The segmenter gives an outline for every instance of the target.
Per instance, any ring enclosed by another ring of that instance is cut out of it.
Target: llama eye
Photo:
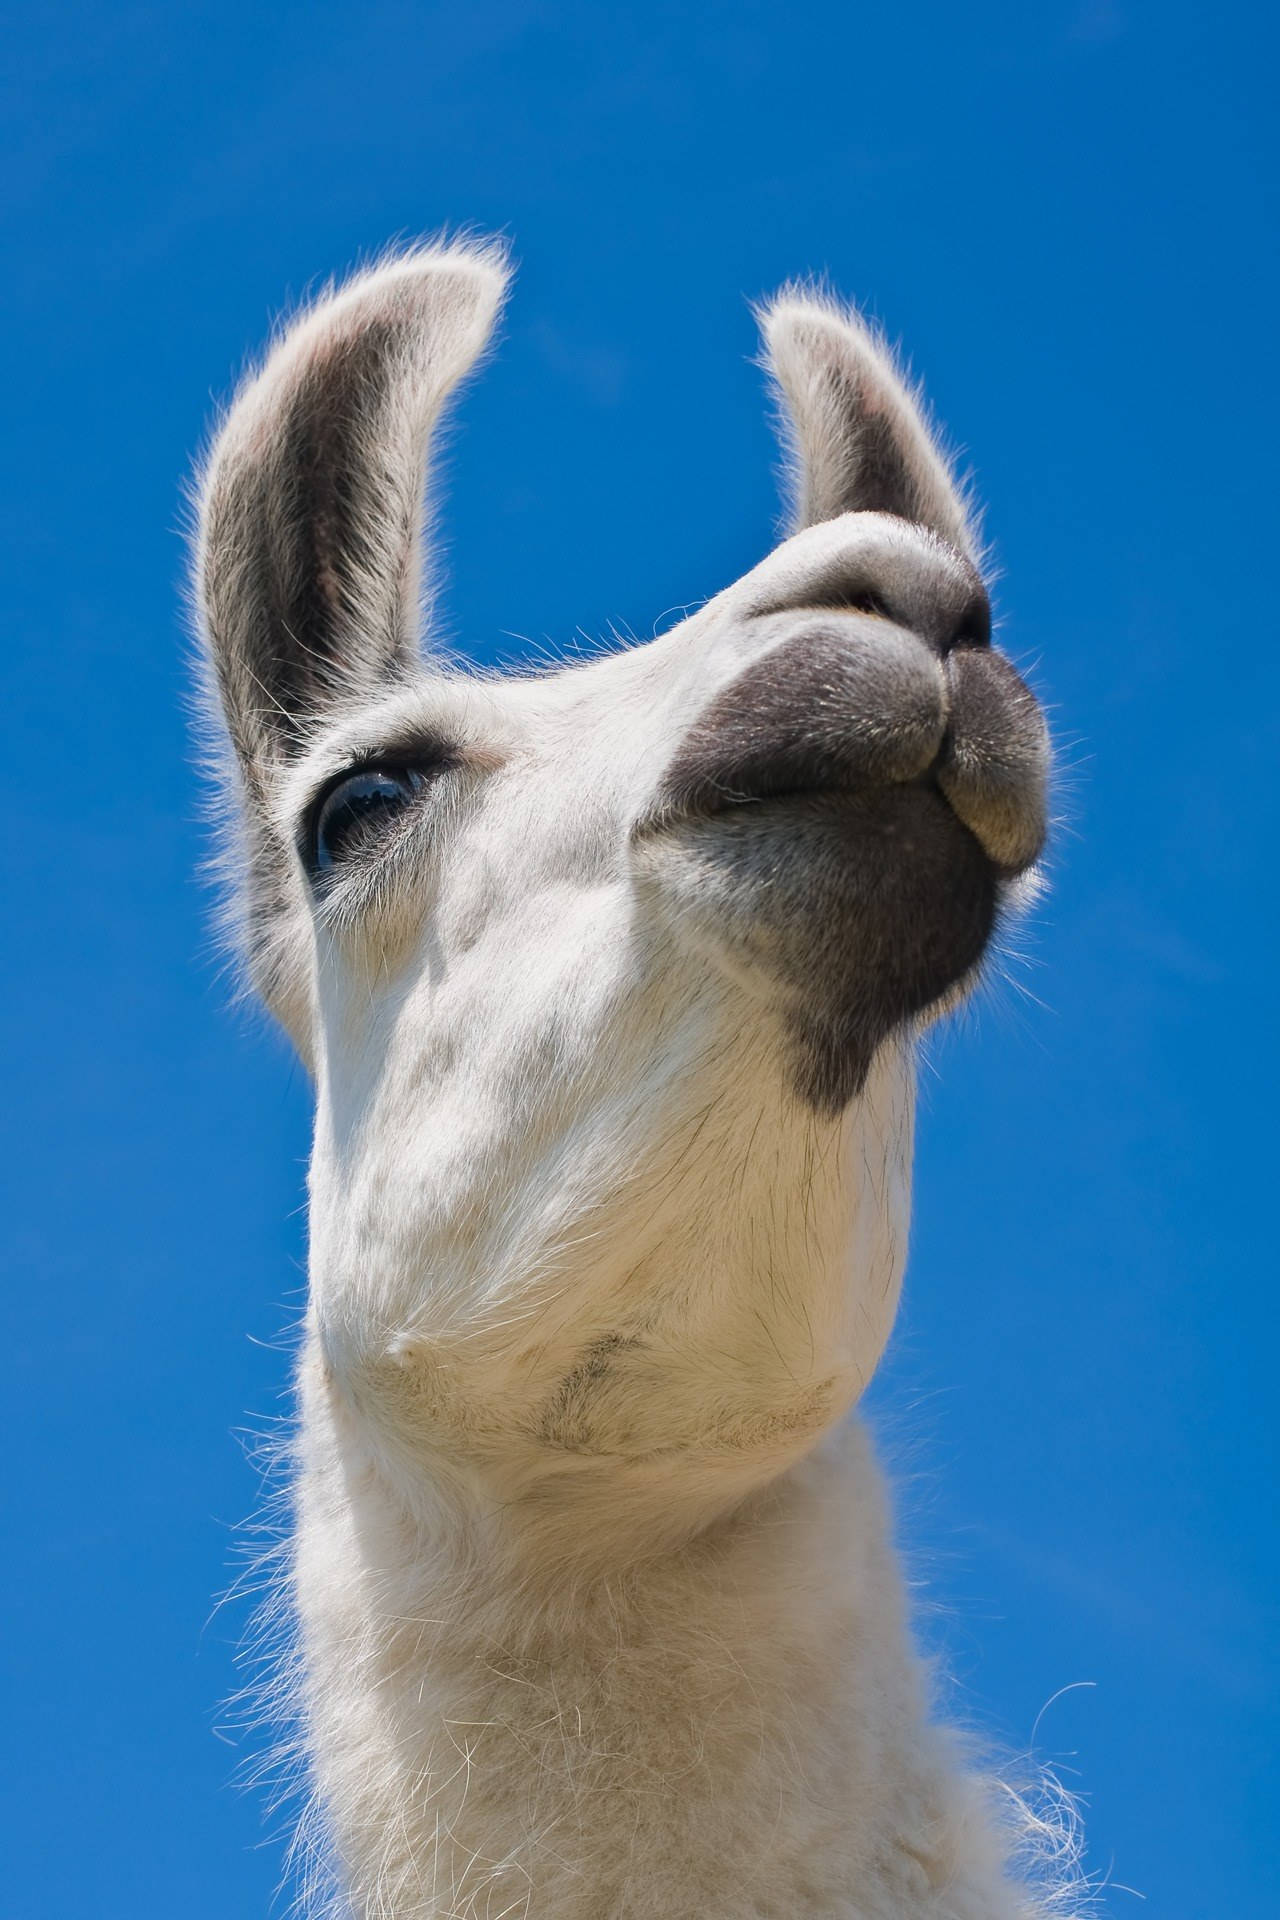
[[[314,874],[325,872],[383,831],[423,784],[423,775],[418,770],[405,767],[366,767],[335,782],[323,797],[315,813],[309,837],[308,862]]]

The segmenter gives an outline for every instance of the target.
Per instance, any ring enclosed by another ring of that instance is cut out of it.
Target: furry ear
[[[411,665],[417,656],[425,466],[430,432],[449,393],[472,365],[487,341],[506,287],[507,269],[498,248],[458,245],[413,251],[352,280],[293,325],[237,399],[215,443],[201,488],[196,585],[203,628],[230,736],[251,786],[271,764],[296,752],[314,719],[335,697],[374,688]]]
[[[484,348],[505,291],[508,270],[499,248],[457,245],[416,250],[353,279],[290,327],[234,403],[213,448],[200,488],[195,591],[201,636],[235,761],[220,768],[235,845],[235,925],[254,985],[307,1055],[310,1013],[306,951],[307,914],[291,851],[282,842],[270,808],[274,777],[303,747],[317,720],[342,699],[376,691],[411,670],[418,656],[425,470],[430,435],[445,401]]]
[[[793,460],[795,529],[865,509],[891,514],[929,527],[973,560],[977,558],[977,542],[964,501],[931,432],[920,403],[900,373],[886,344],[860,315],[813,291],[789,286],[756,311],[765,346],[765,363],[777,387]]]

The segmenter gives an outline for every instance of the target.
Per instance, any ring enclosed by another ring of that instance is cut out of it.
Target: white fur
[[[249,876],[246,934],[257,979],[314,1070],[310,1300],[301,1365],[292,1588],[303,1648],[299,1703],[336,1912],[395,1920],[800,1920],[998,1920],[1048,1911],[1008,1864],[1019,1835],[930,1713],[874,1466],[854,1415],[892,1327],[908,1234],[913,1090],[912,1034],[887,1039],[860,1094],[835,1117],[814,1112],[781,1072],[781,1011],[751,926],[731,928],[705,871],[632,835],[678,737],[832,571],[880,550],[924,567],[934,535],[969,548],[968,520],[912,400],[875,339],[832,306],[792,292],[766,318],[775,369],[792,406],[808,526],[691,619],[650,645],[537,677],[480,678],[411,660],[424,437],[449,389],[481,348],[503,286],[497,256],[457,247],[417,253],[365,276],[306,316],[237,403],[209,466],[200,568],[206,625],[235,746]],[[362,567],[339,578],[269,472],[302,373],[391,314],[398,368],[359,423],[353,456],[385,486],[358,524]],[[299,820],[326,779],[395,742],[439,731],[461,748],[429,822],[316,903],[293,850]],[[315,547],[335,652],[290,741],[273,734],[280,697],[260,669],[257,538],[273,513],[291,541],[281,580]],[[832,361],[863,412],[902,419],[925,525],[842,506],[859,448],[829,399]]]

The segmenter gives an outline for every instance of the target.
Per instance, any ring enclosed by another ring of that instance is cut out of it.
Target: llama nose
[[[942,661],[959,648],[990,648],[992,624],[989,596],[975,574],[971,578],[951,581],[952,592],[911,592],[909,584],[890,595],[876,591],[851,597],[843,603],[832,600],[832,609],[842,605],[845,610],[865,613],[888,621],[923,642]]]
[[[910,634],[941,660],[958,648],[988,648],[991,636],[991,608],[981,577],[968,557],[925,531],[883,514],[850,514],[792,537],[733,591],[735,614],[752,622],[786,614],[803,617],[860,614],[877,618]]]
[[[945,660],[954,650],[991,647],[992,620],[989,597],[976,575],[946,583],[952,591],[937,591],[937,583],[930,583],[932,590],[913,590],[914,582],[903,582],[893,591],[852,581],[843,588],[835,582],[784,611],[792,616],[817,615],[863,615],[897,629],[902,636],[924,644],[939,660]]]

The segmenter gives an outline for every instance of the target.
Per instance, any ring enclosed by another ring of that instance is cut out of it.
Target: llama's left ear
[[[881,511],[927,526],[971,558],[977,557],[977,542],[965,501],[933,436],[921,404],[898,369],[886,344],[859,314],[805,288],[787,288],[756,310],[765,345],[765,363],[776,384],[793,462],[794,526],[797,530],[851,511]]]
[[[238,396],[212,451],[201,492],[197,568],[200,611],[228,730],[251,786],[267,766],[294,754],[326,707],[337,699],[376,688],[417,659],[425,472],[429,436],[444,403],[486,344],[508,277],[501,251],[493,246],[457,245],[411,252],[353,280],[291,327],[254,381]]]
[[[484,349],[505,289],[507,271],[499,248],[458,245],[417,250],[360,276],[317,305],[285,334],[256,378],[239,394],[215,443],[201,487],[195,588],[203,639],[235,764],[225,767],[229,812],[237,822],[240,937],[255,985],[306,1053],[309,1012],[303,948],[306,919],[293,856],[271,807],[276,776],[302,749],[326,715],[351,698],[385,689],[411,670],[418,657],[422,527],[429,437],[447,397]]]

